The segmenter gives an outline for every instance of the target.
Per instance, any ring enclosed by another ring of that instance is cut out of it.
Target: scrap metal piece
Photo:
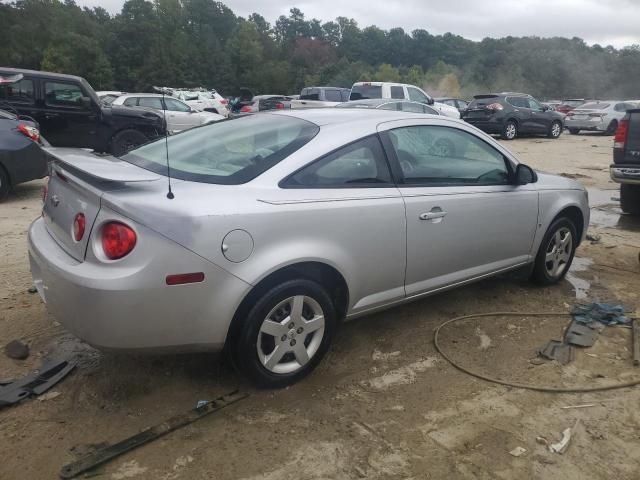
[[[574,350],[572,346],[559,341],[551,340],[539,350],[539,355],[550,360],[555,360],[564,365],[570,363],[574,357]]]
[[[632,340],[633,362],[633,366],[640,366],[640,326],[638,323],[638,319],[634,319],[632,323]]]
[[[63,360],[51,360],[45,362],[41,368],[24,377],[0,386],[0,407],[2,407],[14,404],[34,394],[39,395],[43,393],[60,381],[74,369],[76,365],[75,361]]]
[[[574,320],[569,326],[565,334],[565,342],[572,345],[583,347],[590,347],[594,344],[596,331],[587,326],[581,324]]]
[[[572,429],[571,427],[564,429],[562,433],[562,438],[559,442],[552,444],[548,447],[550,452],[555,453],[563,454],[567,449],[571,440],[572,436],[572,432],[576,432],[575,431],[579,422],[577,419]]]
[[[112,445],[101,448],[72,463],[63,466],[59,474],[62,479],[70,479],[109,461],[129,451],[154,440],[181,427],[188,425],[201,418],[248,397],[248,394],[234,391],[184,413],[173,417],[162,423],[144,430],[139,433]]]

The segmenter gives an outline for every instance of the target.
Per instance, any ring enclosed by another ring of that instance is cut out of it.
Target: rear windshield
[[[468,106],[469,109],[477,108],[481,108],[488,105],[495,103],[499,103],[500,98],[496,96],[483,96],[485,97],[475,98],[473,99]]]
[[[581,105],[585,103],[583,100],[572,100],[566,99],[568,100],[562,100],[562,104],[572,107],[574,107],[574,108]]]
[[[378,98],[382,98],[382,87],[373,85],[354,85],[351,91],[350,100],[373,99]]]
[[[320,94],[320,90],[316,88],[307,88],[303,89],[300,96],[300,100],[319,100]]]
[[[600,110],[609,108],[610,104],[606,103],[587,103],[585,104],[581,105],[580,104],[579,109],[581,109]]]
[[[261,114],[228,120],[192,129],[168,138],[167,142],[171,176],[175,178],[190,181],[219,184],[240,184],[248,182],[275,165],[310,141],[319,131],[319,126],[304,120],[285,116]],[[167,155],[164,138],[133,150],[120,158],[128,162],[161,175],[167,175]]]

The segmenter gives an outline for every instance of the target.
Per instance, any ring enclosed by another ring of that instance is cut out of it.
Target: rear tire
[[[562,280],[569,270],[574,256],[578,241],[575,224],[567,217],[562,217],[555,220],[548,229],[540,245],[535,261],[531,279],[534,282],[541,285],[552,285]]]
[[[517,123],[513,120],[508,120],[505,124],[501,136],[505,140],[512,140],[516,138],[518,134],[518,128]]]
[[[111,154],[115,156],[120,156],[126,153],[130,150],[142,144],[146,143],[148,139],[144,134],[139,131],[131,129],[127,129],[116,133],[111,142]]]
[[[557,121],[553,121],[551,125],[548,133],[548,137],[554,139],[555,139],[559,138],[562,133],[563,128],[561,122]]]
[[[10,180],[8,175],[2,166],[0,166],[0,201],[5,200],[11,190]]]
[[[640,215],[640,185],[624,184],[620,184],[620,201],[622,212],[635,216]]]
[[[570,128],[569,129],[570,134],[575,135],[579,134],[580,133],[580,129]]]
[[[617,120],[612,120],[608,126],[606,131],[602,133],[605,135],[614,135],[618,127],[618,123]]]
[[[270,289],[255,303],[246,316],[241,330],[230,346],[234,365],[256,385],[265,388],[280,388],[293,384],[308,375],[319,363],[329,348],[337,325],[337,317],[334,305],[325,289],[316,282],[305,279],[297,279],[287,281]],[[299,314],[295,314],[296,302],[299,302]]]

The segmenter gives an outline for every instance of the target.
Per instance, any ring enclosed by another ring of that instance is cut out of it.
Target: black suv
[[[0,67],[0,79],[21,74],[23,78],[17,82],[4,85],[0,80],[0,107],[13,110],[16,114],[32,117],[39,125],[41,134],[52,146],[90,148],[96,151],[120,155],[138,145],[165,134],[165,124],[162,116],[153,110],[139,107],[108,106],[102,105],[95,92],[86,80],[80,77],[55,73]]]
[[[511,140],[522,134],[541,134],[553,138],[557,138],[561,135],[564,128],[563,115],[545,106],[529,95],[520,93],[477,94],[466,110],[462,112],[461,118],[487,133],[501,135],[503,139]]]

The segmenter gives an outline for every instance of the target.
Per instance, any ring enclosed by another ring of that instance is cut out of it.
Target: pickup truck
[[[139,107],[111,107],[101,102],[96,93],[85,79],[75,76],[55,73],[0,67],[0,106],[6,110],[12,110],[16,115],[32,117],[39,125],[41,134],[52,146],[88,148],[118,156],[132,148],[165,134],[165,123],[162,115],[150,109]],[[5,83],[1,79],[23,75],[19,82]]]
[[[301,92],[299,99],[290,101],[290,108],[295,109],[327,107],[333,107],[349,100],[350,93],[350,89],[334,87],[306,87]]]
[[[633,215],[640,215],[640,109],[627,110],[626,115],[620,120],[614,139],[613,159],[614,163],[610,165],[610,176],[615,182],[620,183],[620,201],[623,212]]]

